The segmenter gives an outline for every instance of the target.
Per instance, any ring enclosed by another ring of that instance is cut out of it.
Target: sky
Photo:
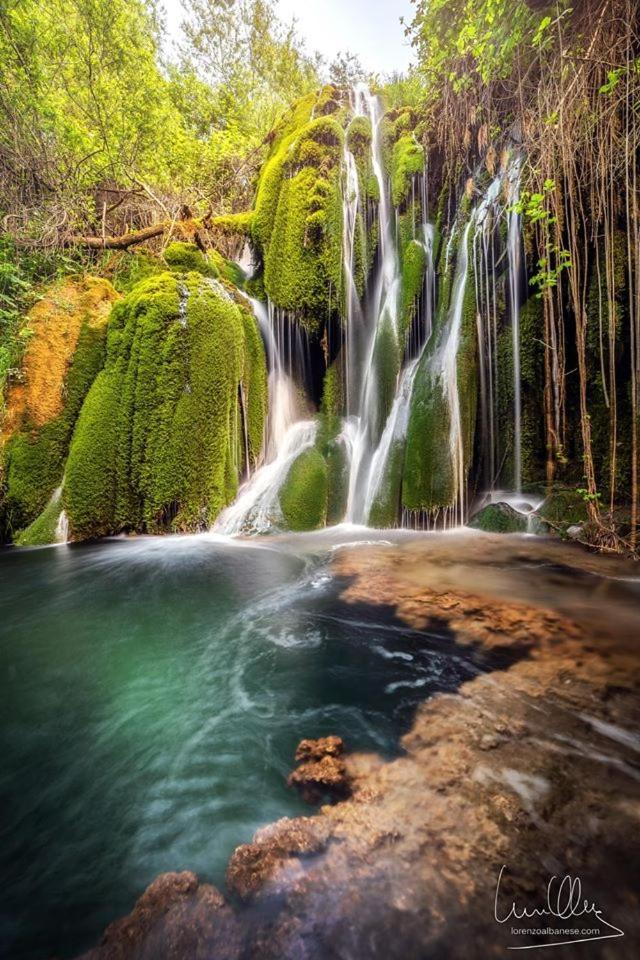
[[[298,32],[304,38],[308,51],[318,50],[329,62],[338,52],[347,50],[358,55],[365,69],[370,72],[389,73],[395,70],[404,71],[409,64],[410,52],[400,20],[401,15],[410,23],[414,8],[409,0],[278,0],[280,15],[288,23],[294,16],[298,22]],[[179,38],[182,15],[181,0],[162,0],[167,14],[167,26],[172,39]]]

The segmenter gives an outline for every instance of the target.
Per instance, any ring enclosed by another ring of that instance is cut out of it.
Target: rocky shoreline
[[[142,895],[129,916],[115,922],[83,960],[219,960],[304,958],[491,957],[516,942],[493,915],[498,873],[506,865],[501,888],[505,901],[539,902],[551,874],[580,876],[585,893],[626,937],[589,943],[590,956],[618,958],[635,955],[633,944],[640,932],[637,883],[640,837],[639,719],[640,661],[637,648],[639,613],[625,580],[638,574],[620,561],[590,556],[566,544],[480,535],[466,542],[462,555],[455,537],[341,550],[335,553],[331,571],[344,582],[344,604],[367,604],[373,621],[377,612],[391,609],[418,644],[421,635],[454,637],[461,650],[472,646],[494,664],[452,693],[443,693],[419,705],[398,757],[390,761],[373,754],[343,754],[339,738],[301,743],[296,758],[301,764],[289,779],[312,799],[334,794],[314,815],[279,821],[259,830],[251,843],[237,847],[228,866],[226,895],[189,872],[161,875]],[[547,604],[553,582],[572,585],[553,606]]]

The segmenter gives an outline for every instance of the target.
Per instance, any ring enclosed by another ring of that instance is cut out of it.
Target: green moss
[[[427,260],[424,246],[412,239],[404,248],[402,259],[402,311],[401,318],[402,328],[405,333],[410,329],[416,311],[418,299],[423,287]]]
[[[488,504],[472,518],[468,525],[473,528],[487,532],[500,533],[522,533],[527,531],[527,518],[505,503]]]
[[[342,216],[337,169],[330,180],[317,174],[313,168],[304,167],[294,176],[284,181],[280,191],[272,239],[266,252],[264,280],[267,293],[274,304],[297,313],[302,323],[310,330],[316,330],[329,310],[329,286],[339,287],[340,278]]]
[[[244,329],[245,359],[242,380],[243,393],[246,409],[247,431],[250,457],[254,465],[257,461],[261,452],[268,406],[268,380],[264,344],[253,314],[244,305],[239,305]]]
[[[190,272],[181,281],[167,273],[140,284],[113,311],[109,326],[107,363],[86,399],[72,443],[66,473],[64,497],[72,538],[88,538],[125,530],[158,532],[166,530],[195,530],[207,527],[235,494],[245,455],[238,395],[242,385],[246,403],[250,456],[259,454],[266,406],[266,374],[263,351],[253,317],[238,305],[220,283]]]
[[[166,268],[164,261],[159,257],[145,250],[133,248],[127,251],[109,252],[101,261],[98,273],[110,278],[116,290],[122,294],[128,293],[137,283],[158,272],[163,272]]]
[[[346,131],[346,144],[349,150],[357,157],[367,154],[370,150],[372,138],[372,128],[369,118],[362,116],[357,116],[352,119]]]
[[[326,524],[333,525],[341,522],[344,518],[347,506],[349,477],[348,461],[344,445],[339,438],[334,438],[327,445],[325,457],[327,469],[327,501]]]
[[[104,361],[105,325],[93,325],[87,320],[82,325],[74,355],[65,380],[65,405],[61,414],[38,429],[25,429],[13,436],[7,443],[4,460],[5,485],[4,508],[9,528],[15,531],[30,525],[45,508],[53,492],[61,482],[72,432],[83,401]]]
[[[333,114],[340,110],[340,104],[339,102],[340,96],[338,88],[332,84],[328,84],[321,90],[314,108],[314,116],[324,116]]]
[[[181,241],[176,241],[167,246],[164,252],[164,258],[167,264],[171,269],[181,273],[194,271],[206,276],[218,276],[218,270],[198,247],[194,244]]]
[[[394,206],[399,206],[408,196],[410,191],[412,178],[424,170],[425,157],[423,147],[418,143],[413,135],[405,133],[394,144],[391,152],[390,169],[392,199]]]
[[[218,251],[214,249],[208,252],[208,262],[212,264],[215,269],[213,276],[219,276],[234,286],[241,289],[245,286],[246,275],[240,266],[235,262],[228,260]]]
[[[575,489],[569,487],[563,488],[559,487],[553,490],[548,496],[542,505],[536,512],[541,519],[550,521],[555,524],[565,528],[588,521],[588,514],[587,505],[582,495]]]
[[[410,407],[402,497],[403,506],[411,511],[430,510],[453,505],[456,494],[454,472],[450,452],[451,419],[437,353],[449,332],[453,306],[450,302],[453,286],[454,264],[458,259],[458,251],[453,244],[450,250],[449,276],[446,283],[441,283],[442,297],[436,323],[436,333],[418,365]],[[476,414],[477,383],[476,376],[475,290],[469,263],[464,296],[457,356],[457,379],[465,469],[469,465],[472,455]]]
[[[344,407],[343,382],[343,373],[340,361],[336,359],[326,371],[324,379],[321,406],[321,412],[328,425],[326,429],[329,437],[333,437],[340,424],[340,420]]]
[[[325,460],[317,449],[313,447],[303,452],[293,463],[279,495],[280,504],[285,522],[288,528],[294,531],[301,531],[317,529],[325,524],[327,515],[328,479],[328,470]]]
[[[57,541],[57,528],[62,510],[59,492],[56,491],[43,511],[34,522],[16,536],[15,543],[19,546],[33,546],[53,544]]]
[[[306,108],[294,114],[302,121],[296,129],[292,128],[293,119],[279,132],[259,180],[252,226],[252,237],[264,264],[265,291],[275,305],[295,313],[301,322],[311,331],[317,330],[330,312],[329,289],[341,289],[342,208],[340,190],[340,164],[345,134],[335,116],[318,116],[311,120],[306,99]]]
[[[375,372],[376,397],[370,400],[376,404],[376,416],[373,423],[373,438],[376,444],[381,435],[394,399],[401,362],[401,351],[391,317],[387,317],[381,324],[376,339],[373,351],[372,362]]]
[[[211,222],[213,227],[219,230],[224,234],[229,235],[251,236],[253,223],[253,211],[243,211],[238,213],[221,215],[213,218]]]
[[[408,428],[402,495],[403,506],[410,511],[428,510],[452,504],[455,498],[454,479],[451,459],[448,453],[450,442],[450,421],[449,410],[440,379],[432,375],[431,368],[431,358],[425,355],[421,361],[416,377],[412,398]]]
[[[368,520],[369,524],[378,528],[388,528],[397,526],[401,505],[401,495],[405,456],[405,443],[403,439],[394,443],[391,447],[383,478],[377,495],[373,502]]]

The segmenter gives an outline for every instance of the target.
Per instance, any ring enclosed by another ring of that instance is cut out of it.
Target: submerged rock
[[[524,514],[520,513],[504,501],[487,505],[472,517],[468,524],[471,528],[494,533],[522,533],[527,531],[527,518]]]

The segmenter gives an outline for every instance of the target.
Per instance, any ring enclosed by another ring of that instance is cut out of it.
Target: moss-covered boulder
[[[279,494],[280,505],[286,526],[293,531],[303,531],[316,529],[325,525],[327,515],[328,493],[328,472],[327,463],[317,448],[313,447],[304,451],[293,463]]]
[[[329,289],[341,290],[342,214],[340,179],[344,132],[335,115],[313,116],[314,101],[306,98],[298,103],[293,114],[276,132],[270,155],[260,175],[251,225],[252,236],[264,264],[264,283],[267,294],[276,306],[294,312],[302,324],[312,331],[317,331],[330,312]]]
[[[583,493],[573,487],[558,487],[549,494],[536,512],[537,518],[544,523],[544,528],[561,532],[566,531],[569,527],[587,522],[589,518],[587,504]]]
[[[72,432],[86,394],[104,362],[107,317],[118,295],[109,281],[91,276],[54,284],[32,309],[26,319],[26,325],[31,333],[20,376],[8,391],[2,427],[2,495],[0,505],[5,537],[10,537],[33,522],[44,509],[61,481]]]
[[[471,528],[494,533],[523,533],[527,531],[527,517],[506,503],[499,502],[487,505],[474,515],[468,524]]]
[[[195,271],[205,276],[218,276],[219,272],[215,266],[195,243],[176,241],[167,246],[164,252],[164,259],[169,267],[177,272],[182,273]]]
[[[192,531],[209,527],[221,509],[235,497],[247,447],[253,462],[260,453],[267,399],[266,367],[263,348],[252,313],[222,283],[191,272],[179,278],[166,272],[142,282],[113,310],[109,324],[106,363],[85,400],[72,442],[66,470],[63,497],[71,539],[85,539],[123,531]]]

